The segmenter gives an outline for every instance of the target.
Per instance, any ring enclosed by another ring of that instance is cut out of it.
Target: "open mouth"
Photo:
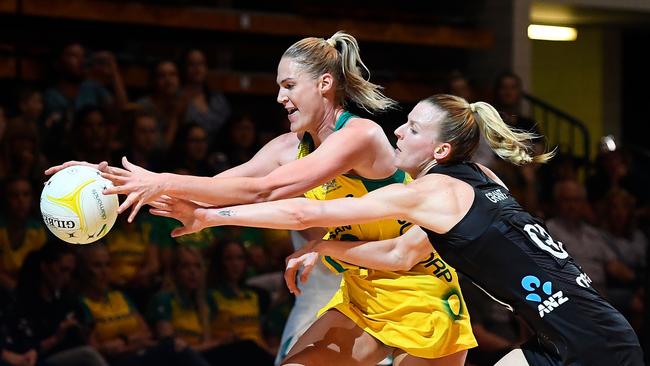
[[[299,110],[296,108],[287,108],[287,111],[288,115],[292,115],[293,114],[297,111]]]

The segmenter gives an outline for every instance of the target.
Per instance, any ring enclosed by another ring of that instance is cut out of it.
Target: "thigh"
[[[396,366],[464,366],[467,354],[467,350],[460,351],[443,357],[432,359],[421,358],[413,356],[401,350],[397,350],[395,354],[393,365]]]
[[[361,329],[350,319],[336,310],[331,309],[326,312],[300,337],[283,362],[282,365],[331,365],[337,363],[341,365],[375,365],[386,357],[393,349],[384,345]]]
[[[524,354],[521,349],[514,349],[498,361],[494,366],[525,366],[529,365]]]
[[[546,352],[536,346],[532,346],[529,343],[522,345],[522,349],[515,349],[506,355],[494,365],[496,366],[561,366],[563,365],[562,361],[550,355]]]

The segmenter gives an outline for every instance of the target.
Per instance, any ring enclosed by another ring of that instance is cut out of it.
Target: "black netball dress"
[[[606,301],[590,284],[591,280],[574,261],[560,242],[554,240],[549,234],[543,222],[524,211],[505,188],[492,180],[473,162],[435,165],[427,174],[444,174],[473,186],[475,196],[471,208],[461,221],[445,234],[439,234],[425,229],[431,242],[445,261],[469,278],[486,293],[525,320],[535,333],[535,338],[521,347],[530,365],[643,365],[643,355],[636,335],[626,319]]]

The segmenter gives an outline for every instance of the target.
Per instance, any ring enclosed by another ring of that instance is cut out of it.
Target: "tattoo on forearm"
[[[218,215],[221,216],[233,216],[235,215],[234,211],[230,210],[220,210],[219,212],[218,210]]]

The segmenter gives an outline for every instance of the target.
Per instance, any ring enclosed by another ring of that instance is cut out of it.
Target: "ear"
[[[324,73],[326,74],[321,75],[319,79],[319,83],[318,84],[321,95],[323,95],[327,93],[334,88],[334,80],[333,76],[329,73]]]
[[[447,157],[451,154],[451,150],[452,148],[450,144],[445,142],[437,146],[434,150],[434,158],[438,161],[444,161],[446,157]]]

